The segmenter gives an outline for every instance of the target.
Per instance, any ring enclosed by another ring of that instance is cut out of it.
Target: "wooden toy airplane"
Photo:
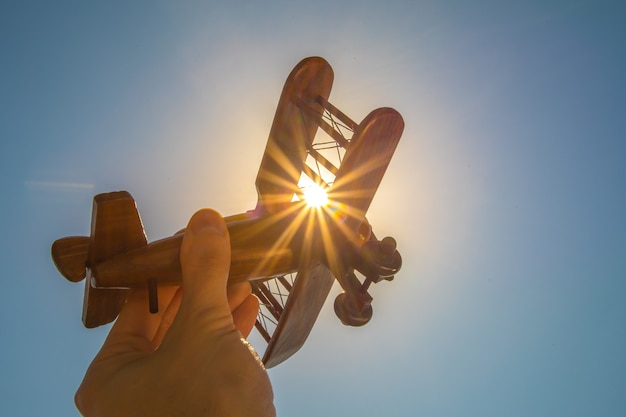
[[[380,108],[373,111],[357,124],[328,101],[334,75],[331,66],[319,56],[303,59],[293,70],[285,83],[256,180],[259,201],[253,210],[225,218],[231,239],[232,253],[229,282],[250,281],[262,307],[255,327],[268,343],[262,362],[269,368],[283,362],[301,348],[310,332],[336,277],[343,290],[333,304],[337,315],[345,325],[360,326],[366,324],[372,317],[372,298],[368,292],[369,284],[391,279],[399,270],[402,262],[393,238],[376,239],[365,216],[400,139],[404,126],[402,116],[392,108]],[[182,233],[148,244],[135,202],[129,193],[121,191],[101,194],[94,197],[90,237],[65,237],[54,242],[51,249],[53,261],[62,275],[74,283],[86,278],[82,320],[88,329],[111,322],[116,318],[130,289],[148,287],[151,312],[158,310],[157,287],[164,285],[181,285],[179,255]],[[325,134],[325,140],[315,137],[319,126]],[[360,281],[355,270],[364,276]],[[312,200],[316,191],[318,200]]]

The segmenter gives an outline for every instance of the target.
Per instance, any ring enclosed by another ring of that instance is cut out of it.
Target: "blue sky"
[[[565,1],[518,2],[392,1],[383,2],[210,2],[4,2],[0,8],[0,170],[4,301],[0,308],[0,414],[9,416],[74,416],[73,394],[108,329],[86,330],[81,325],[82,286],[65,282],[52,265],[48,248],[57,237],[88,234],[93,194],[125,188],[136,198],[150,241],[178,231],[196,209],[210,206],[229,216],[252,208],[256,200],[254,180],[282,85],[291,68],[304,56],[325,56],[336,72],[331,101],[358,121],[375,107],[392,106],[403,114],[407,129],[368,216],[378,235],[394,235],[404,258],[403,270],[394,281],[374,287],[374,319],[359,330],[342,326],[331,311],[335,288],[307,344],[297,355],[271,372],[279,415],[318,416],[620,416],[626,414],[626,163],[626,7],[619,2]]]

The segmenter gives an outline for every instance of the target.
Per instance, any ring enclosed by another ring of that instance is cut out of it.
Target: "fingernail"
[[[195,213],[191,219],[188,227],[195,233],[209,233],[224,236],[226,232],[226,226],[220,214],[213,210],[209,209],[204,209]]]

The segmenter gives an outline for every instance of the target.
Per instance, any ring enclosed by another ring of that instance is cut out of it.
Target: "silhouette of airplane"
[[[337,315],[345,325],[358,326],[366,324],[372,317],[372,298],[368,292],[370,284],[392,279],[403,263],[393,238],[377,239],[365,216],[400,139],[404,126],[402,116],[392,108],[380,108],[373,111],[357,124],[328,101],[334,75],[331,67],[322,57],[311,57],[303,60],[292,70],[284,86],[256,180],[258,200],[253,210],[225,218],[230,235],[232,254],[229,282],[250,281],[262,307],[255,327],[268,343],[263,359],[265,366],[270,368],[286,360],[304,344],[336,278],[343,289],[333,304]],[[160,286],[181,284],[179,253],[182,231],[171,237],[148,243],[134,199],[126,190],[94,196],[90,236],[65,237],[54,242],[51,249],[53,261],[61,274],[74,283],[86,278],[82,320],[85,326],[91,328],[114,321],[132,288],[148,287],[151,313],[158,309],[158,290]]]

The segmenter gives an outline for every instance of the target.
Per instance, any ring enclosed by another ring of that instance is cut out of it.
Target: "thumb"
[[[204,209],[195,213],[190,220],[184,235],[180,251],[180,258],[182,271],[183,293],[181,305],[178,315],[183,320],[193,323],[198,320],[212,328],[232,325],[232,318],[228,303],[226,287],[230,265],[230,244],[228,232],[226,225],[220,214],[213,210]]]

